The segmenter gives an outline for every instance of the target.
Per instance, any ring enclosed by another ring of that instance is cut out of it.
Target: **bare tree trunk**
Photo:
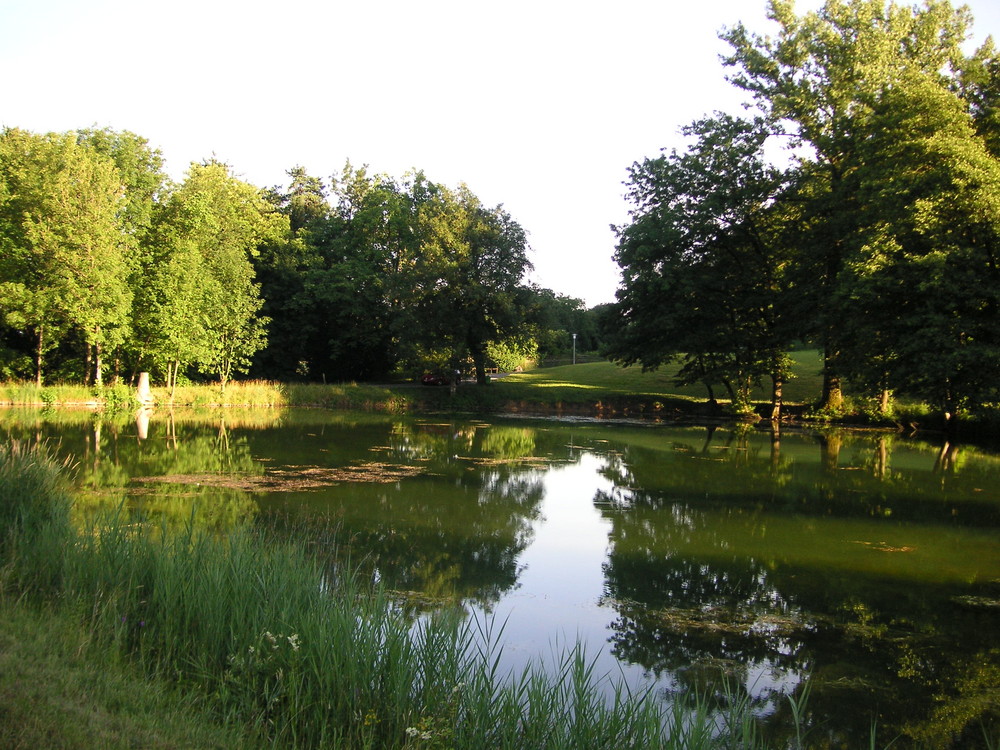
[[[477,384],[483,385],[487,383],[487,377],[485,369],[485,352],[483,348],[478,346],[469,346],[470,354],[473,360],[476,376]]]
[[[36,355],[36,385],[40,388],[42,385],[43,378],[42,373],[42,368],[44,345],[44,326],[39,326],[38,333]]]
[[[724,379],[723,384],[729,396],[731,404],[737,404],[737,396],[732,384],[728,379]]]
[[[94,345],[95,373],[95,385],[100,388],[103,384],[102,362],[101,351],[101,347],[99,343]]]
[[[784,380],[780,375],[772,375],[772,408],[770,418],[772,422],[776,422],[780,420],[783,403],[782,393]]]
[[[946,384],[943,415],[945,432],[950,438],[954,438],[957,432],[958,424],[958,404],[955,398],[950,383],[950,379],[946,379]]]
[[[92,359],[93,352],[91,343],[87,342],[85,345],[85,358],[84,381],[84,385],[89,386],[91,385],[91,378],[93,370]]]
[[[889,407],[891,400],[892,391],[887,388],[883,388],[880,393],[879,400],[879,413],[884,416],[888,413]]]
[[[823,380],[823,391],[820,404],[819,405],[821,409],[836,410],[842,408],[843,404],[843,394],[841,386],[841,378],[837,375],[831,374],[829,370],[825,370]]]
[[[712,385],[709,381],[703,381],[708,393],[708,403],[713,406],[717,405],[717,401],[714,395],[714,389]]]
[[[828,345],[824,352],[823,375],[823,388],[819,408],[825,410],[837,410],[843,407],[843,394],[841,386],[841,379],[836,370],[837,352],[831,352]]]
[[[179,364],[178,360],[174,360],[172,363],[168,363],[167,372],[167,377],[169,382],[170,394],[170,404],[173,405],[175,396],[176,386]]]

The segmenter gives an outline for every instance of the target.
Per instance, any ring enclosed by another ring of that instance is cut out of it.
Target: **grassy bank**
[[[677,419],[724,417],[726,402],[720,399],[721,409],[708,407],[706,390],[701,386],[677,386],[674,382],[677,367],[666,367],[650,373],[637,368],[622,368],[608,362],[592,362],[516,373],[491,382],[486,388],[467,383],[453,391],[446,387],[424,387],[412,382],[385,384],[311,384],[258,381],[233,381],[222,391],[217,384],[181,386],[172,394],[162,388],[151,389],[155,405],[202,408],[227,407],[313,407],[391,413],[441,411],[486,414],[517,413]],[[940,429],[941,417],[919,403],[896,403],[889,419],[877,414],[873,402],[849,400],[839,414],[813,414],[808,406],[818,400],[821,392],[821,360],[818,351],[793,352],[792,376],[784,388],[786,417],[889,426],[919,424],[922,429]],[[97,389],[68,385],[37,387],[31,383],[0,382],[0,405],[67,406],[134,409],[139,405],[131,388],[120,386]],[[1000,431],[1000,413],[988,410],[967,420],[973,432],[991,435]],[[760,416],[770,414],[770,393],[759,387],[754,394]]]
[[[97,747],[107,750],[173,750],[177,748],[261,748],[265,745],[238,728],[221,726],[211,713],[167,680],[150,677],[119,657],[118,653],[95,642],[76,616],[59,609],[8,598],[0,600],[0,746],[8,750],[92,750]]]
[[[231,381],[223,392],[217,383],[180,386],[172,394],[167,388],[151,388],[152,404],[161,407],[263,407],[312,406],[341,409],[395,412],[410,411],[416,404],[414,389],[401,389],[363,384],[287,384],[269,381]],[[33,383],[7,381],[0,384],[0,405],[17,406],[80,406],[134,409],[140,405],[133,389],[123,385],[98,388],[75,385],[47,385],[40,388]]]
[[[468,411],[539,410],[584,410],[595,413],[619,411],[650,412],[689,411],[707,399],[704,387],[679,387],[674,385],[675,367],[645,373],[639,368],[621,368],[605,361],[520,372],[492,382],[489,388],[478,388],[467,382],[453,393],[446,387],[424,387],[411,382],[381,385],[361,384],[305,384],[262,381],[235,381],[228,384],[224,392],[215,384],[181,386],[172,394],[165,388],[152,388],[154,403],[189,407],[230,406],[317,406],[331,408],[400,412],[431,408],[454,408]],[[135,405],[134,394],[124,386],[96,389],[70,385],[55,385],[39,388],[32,383],[0,383],[0,405]],[[819,395],[819,360],[815,351],[796,354],[796,376],[785,389],[789,403],[805,403]],[[762,391],[754,395],[765,402],[770,395]]]
[[[187,532],[168,536],[156,527],[121,523],[114,516],[81,531],[71,526],[62,469],[42,453],[13,446],[0,447],[0,565],[0,622],[5,624],[0,645],[0,737],[13,746],[80,747],[79,738],[92,729],[113,748],[121,736],[134,732],[141,747],[243,747],[255,744],[294,748],[659,748],[762,747],[754,717],[733,707],[713,714],[707,700],[690,700],[685,708],[668,709],[654,694],[618,693],[608,701],[603,681],[579,648],[568,649],[557,664],[508,675],[499,671],[498,635],[489,623],[473,623],[454,611],[415,622],[383,592],[328,562],[321,546],[309,552],[296,544],[244,530],[222,537]],[[191,735],[199,724],[208,735]],[[60,678],[43,679],[47,669]]]

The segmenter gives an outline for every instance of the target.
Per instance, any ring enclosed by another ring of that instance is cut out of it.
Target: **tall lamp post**
[[[573,363],[575,366],[576,362],[576,344],[577,334],[573,332],[572,336],[573,342]]]

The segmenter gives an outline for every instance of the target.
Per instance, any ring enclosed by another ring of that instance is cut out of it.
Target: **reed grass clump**
[[[179,533],[130,522],[118,512],[77,532],[64,521],[65,497],[60,467],[43,454],[15,446],[0,453],[0,484],[9,528],[7,558],[47,572],[5,581],[20,601],[42,600],[77,619],[91,641],[153,678],[177,685],[219,720],[251,734],[275,748],[713,748],[747,717],[719,717],[701,703],[693,710],[669,707],[653,692],[631,693],[620,686],[609,700],[604,678],[594,673],[593,663],[579,646],[565,649],[548,669],[540,662],[515,675],[501,670],[500,630],[452,610],[414,619],[384,591],[334,562],[335,556],[311,552],[295,542],[246,527],[222,537],[198,531],[191,525]],[[52,557],[23,556],[28,538]]]
[[[65,546],[72,533],[70,522],[70,498],[65,476],[67,465],[56,460],[43,445],[28,446],[17,441],[0,444],[0,552],[3,556],[6,574],[14,579],[19,587],[39,587],[44,590],[57,585]]]
[[[151,394],[156,404],[163,406],[169,405],[202,407],[229,406],[252,407],[281,407],[289,405],[284,384],[275,381],[259,380],[230,380],[224,390],[219,383],[178,385],[175,389],[163,387],[151,387]]]
[[[97,404],[101,401],[95,396],[93,388],[80,384],[53,384],[40,387],[34,382],[9,380],[0,383],[0,405],[25,405],[40,406]]]
[[[351,383],[331,384],[321,384],[293,383],[286,385],[288,404],[294,406],[312,406],[345,410],[372,411],[388,413],[404,413],[411,410],[418,399],[400,389],[375,385]]]

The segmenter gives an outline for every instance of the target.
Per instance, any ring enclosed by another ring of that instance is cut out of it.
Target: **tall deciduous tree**
[[[886,91],[876,108],[856,168],[861,214],[855,252],[849,256],[839,286],[854,314],[848,319],[841,346],[849,372],[860,382],[906,393],[940,407],[948,417],[995,399],[1000,381],[1000,213],[1000,161],[991,155],[964,103],[955,92],[917,75]]]
[[[119,344],[127,333],[132,294],[128,284],[128,263],[123,242],[122,209],[124,192],[119,173],[110,159],[79,144],[71,134],[38,136],[14,129],[3,133],[0,157],[5,193],[2,207],[4,236],[3,285],[8,321],[33,329],[37,335],[36,380],[40,383],[47,334],[76,328],[95,352],[93,376],[99,385],[102,380],[102,347]]]
[[[750,410],[750,390],[764,376],[772,377],[775,419],[780,415],[782,385],[787,375],[785,352],[795,332],[788,315],[790,290],[784,275],[790,259],[780,231],[780,212],[774,203],[784,187],[784,174],[765,164],[762,151],[768,132],[761,121],[751,122],[720,116],[695,123],[686,132],[698,139],[689,151],[648,159],[630,169],[629,196],[634,206],[631,223],[620,230],[616,257],[625,278],[617,307],[620,334],[608,352],[615,360],[652,369],[679,356],[684,358],[680,381],[705,383],[712,398],[714,384],[725,385],[738,412]]]
[[[770,0],[768,16],[780,26],[774,38],[749,33],[741,24],[722,35],[734,48],[726,62],[737,70],[729,78],[735,85],[752,94],[764,113],[791,133],[794,143],[809,147],[814,183],[813,213],[806,223],[814,231],[802,238],[813,247],[813,274],[820,291],[815,297],[816,335],[825,345],[824,406],[837,407],[841,401],[840,379],[842,368],[836,343],[839,329],[850,312],[839,306],[838,280],[850,250],[850,238],[857,233],[858,185],[852,170],[883,95],[905,77],[918,75],[945,87],[956,85],[966,61],[962,48],[971,19],[966,8],[955,9],[947,0],[929,0],[923,8],[903,6],[881,0],[828,0],[818,11],[797,16],[792,0]]]
[[[123,231],[120,240],[129,274],[128,285],[135,298],[141,300],[152,264],[150,255],[153,245],[150,234],[157,203],[165,189],[166,179],[162,155],[158,150],[151,147],[146,139],[132,132],[93,128],[77,131],[77,140],[81,145],[112,160],[117,168],[123,187],[122,203],[119,214]],[[150,311],[141,303],[132,307],[130,335],[122,341],[123,345],[117,352],[129,354],[133,368],[138,364],[137,341],[141,341],[143,318]],[[116,355],[115,362],[116,377],[119,370],[121,357]]]
[[[223,389],[234,373],[246,371],[254,353],[266,344],[266,319],[259,314],[262,303],[251,260],[261,242],[287,239],[288,221],[265,198],[261,190],[234,177],[227,166],[216,162],[192,165],[185,181],[166,201],[159,228],[161,243],[157,264],[167,264],[159,274],[163,316],[158,322],[159,334],[154,340],[171,341],[174,371],[181,363],[177,358],[181,353],[194,357],[201,370],[218,375]],[[191,289],[189,281],[178,277],[185,274],[196,275],[198,289]],[[168,290],[182,288],[189,290],[184,295],[172,297]]]
[[[470,356],[473,361],[477,382],[486,383],[486,349],[489,342],[497,342],[511,335],[524,320],[524,311],[517,301],[522,279],[530,265],[526,232],[502,206],[487,208],[464,184],[454,192],[438,186],[433,198],[420,205],[422,233],[421,264],[418,273],[420,296],[418,304],[437,325],[430,328],[439,341],[451,341],[455,359]]]

